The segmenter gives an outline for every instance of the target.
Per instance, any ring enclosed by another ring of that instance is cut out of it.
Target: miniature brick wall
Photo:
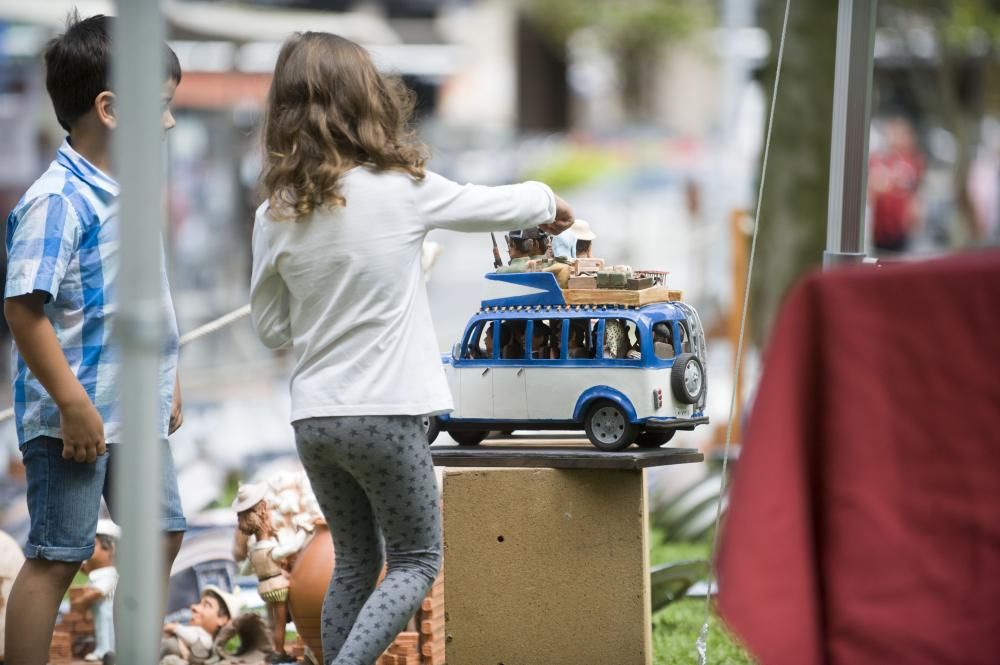
[[[57,628],[53,635],[50,645],[50,654],[49,659],[51,664],[62,663],[69,663],[72,659],[72,638],[69,632]]]
[[[445,665],[445,645],[444,580],[442,572],[435,581],[430,591],[423,601],[415,616],[417,632],[402,632],[386,652],[376,661],[376,665]]]
[[[415,615],[416,631],[402,632],[384,654],[377,660],[376,665],[445,665],[445,643],[444,580],[443,571],[438,577]],[[65,614],[55,629],[50,649],[50,663],[70,663],[75,658],[81,658],[95,649],[93,614],[88,610],[84,612],[71,611]],[[304,657],[304,645],[298,638],[285,648],[301,662]],[[70,589],[70,598],[73,603],[84,590],[83,586]]]
[[[93,616],[89,609],[84,612],[70,611],[63,615],[60,621],[56,626],[50,648],[50,662],[55,663],[65,663],[74,658],[81,658],[95,649],[95,638]],[[85,587],[74,587],[69,590],[71,604],[85,591]]]

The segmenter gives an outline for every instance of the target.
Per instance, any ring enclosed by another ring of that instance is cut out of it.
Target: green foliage
[[[697,663],[695,644],[701,629],[704,617],[704,600],[691,598],[678,601],[668,606],[653,616],[653,649],[655,665],[672,665],[676,663]],[[754,661],[713,613],[711,619],[707,643],[708,661],[713,665],[754,665]]]
[[[936,28],[945,41],[947,47],[958,52],[964,52],[974,48],[979,49],[983,40],[988,40],[991,47],[995,49],[1000,38],[1000,12],[994,0],[883,0],[882,10],[890,15],[920,17]]]
[[[704,599],[688,598],[671,604],[653,615],[653,648],[655,665],[668,665],[697,662],[695,644],[704,620]],[[711,536],[703,540],[692,542],[666,542],[661,531],[654,529],[650,533],[650,559],[652,565],[691,559],[708,559],[711,555]],[[753,665],[754,661],[725,627],[717,616],[712,611],[708,641],[709,662],[713,665]]]
[[[666,40],[683,37],[709,22],[711,15],[710,3],[699,0],[524,0],[525,9],[548,33],[558,40],[564,40],[574,32],[582,28],[597,27],[611,50],[622,51],[651,46]]]
[[[548,161],[524,174],[525,178],[544,182],[558,192],[565,192],[607,175],[617,167],[617,160],[614,155],[606,151],[593,148],[582,148],[570,146],[555,153]]]

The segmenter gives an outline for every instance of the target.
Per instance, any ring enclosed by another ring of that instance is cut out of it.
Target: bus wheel
[[[585,419],[585,431],[592,444],[597,448],[604,451],[619,451],[625,449],[634,442],[638,434],[638,427],[629,421],[627,416],[623,409],[610,400],[602,400],[595,403],[589,410]]]
[[[645,430],[638,436],[637,445],[644,448],[657,448],[671,440],[675,433],[675,430],[655,431]]]
[[[432,444],[436,439],[440,431],[440,423],[437,417],[432,415],[426,415],[422,417],[422,423],[428,444]]]
[[[474,446],[480,444],[487,435],[487,431],[449,431],[450,436],[460,445],[469,446]]]

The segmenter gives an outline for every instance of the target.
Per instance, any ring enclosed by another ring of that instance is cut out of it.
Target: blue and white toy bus
[[[683,302],[658,302],[638,307],[615,305],[568,305],[553,275],[545,272],[486,274],[491,293],[470,319],[460,340],[443,359],[455,405],[455,411],[427,419],[428,439],[433,441],[439,431],[446,431],[461,445],[478,445],[490,431],[583,429],[594,446],[605,451],[620,451],[635,443],[643,447],[658,447],[670,440],[676,430],[690,430],[709,421],[704,413],[706,388],[705,373],[706,351],[703,327],[696,311]]]

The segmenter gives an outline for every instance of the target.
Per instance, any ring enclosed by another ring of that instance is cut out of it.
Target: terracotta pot
[[[320,659],[322,654],[321,629],[321,614],[324,597],[331,580],[334,566],[334,549],[332,539],[327,526],[317,526],[316,533],[307,546],[300,552],[292,569],[290,578],[289,605],[292,618],[301,638]]]

